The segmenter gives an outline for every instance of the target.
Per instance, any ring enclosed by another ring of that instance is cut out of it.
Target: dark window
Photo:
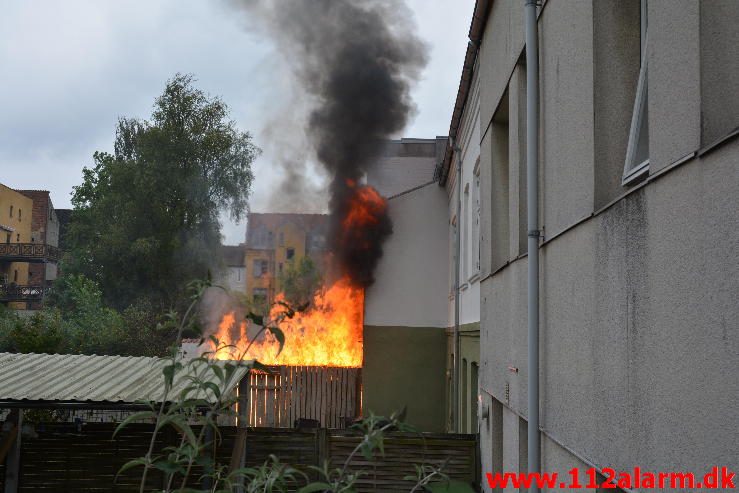
[[[11,204],[9,211],[9,215],[12,219],[13,215],[13,211],[14,209],[12,205]]]
[[[19,242],[20,242],[20,234],[17,234],[17,236],[16,241]]]
[[[259,259],[255,259],[253,262],[253,277],[260,277],[267,274],[269,268],[269,264],[267,260]]]
[[[17,282],[18,280],[18,270],[14,270],[14,282]]]
[[[286,251],[286,256],[287,260],[291,260],[294,256],[295,255],[295,251],[294,248],[287,248]]]
[[[267,301],[267,289],[265,288],[254,288],[253,291],[253,301],[256,302],[260,302],[262,303]]]
[[[22,210],[20,209],[18,209],[18,217],[19,223],[22,219]]]
[[[7,233],[6,239],[6,243],[11,243],[11,233]]]

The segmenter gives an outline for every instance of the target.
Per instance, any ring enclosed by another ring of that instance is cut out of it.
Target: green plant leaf
[[[275,338],[279,342],[279,347],[277,353],[278,356],[281,353],[285,343],[285,337],[284,333],[280,328],[276,327],[269,327],[270,332]]]
[[[117,433],[127,426],[129,424],[133,422],[142,419],[153,418],[157,415],[152,411],[140,411],[142,412],[135,413],[129,416],[125,419],[118,425],[114,431],[113,436],[114,438],[117,434]]]
[[[222,383],[225,381],[225,376],[222,368],[217,364],[213,364],[209,367],[217,377]]]
[[[115,478],[116,479],[124,472],[128,470],[138,466],[143,466],[146,464],[146,460],[143,458],[136,458],[125,463],[118,471]]]
[[[213,382],[204,382],[201,386],[205,389],[211,390],[217,399],[220,399],[221,395],[221,391],[217,384]]]
[[[258,315],[252,312],[250,312],[246,315],[246,319],[250,320],[251,321],[255,324],[259,326],[263,326],[264,324],[264,317],[260,315]]]

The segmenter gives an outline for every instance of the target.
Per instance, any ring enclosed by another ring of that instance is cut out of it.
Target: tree
[[[314,261],[309,256],[303,256],[296,262],[290,262],[280,274],[279,279],[286,301],[290,304],[296,306],[300,306],[310,302],[317,290],[321,287],[323,280],[318,268]]]
[[[230,117],[227,105],[218,97],[210,97],[194,87],[192,75],[177,75],[167,83],[163,94],[155,100],[151,121],[123,118],[118,122],[113,153],[95,152],[93,167],[83,169],[83,183],[74,188],[72,203],[74,207],[68,237],[71,250],[64,263],[65,272],[83,274],[100,285],[107,305],[122,309],[144,298],[155,307],[181,304],[182,287],[191,279],[207,277],[209,271],[217,268],[220,237],[219,211],[226,210],[237,220],[245,213],[253,179],[251,164],[259,152],[248,133],[239,131]]]

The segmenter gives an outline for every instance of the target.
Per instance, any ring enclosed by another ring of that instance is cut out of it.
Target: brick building
[[[31,243],[38,243],[55,247],[59,247],[59,222],[48,191],[42,190],[18,190],[18,192],[32,199],[33,203],[31,217]],[[33,263],[29,265],[29,283],[41,285],[48,287],[57,277],[57,262],[45,262],[43,263]]]

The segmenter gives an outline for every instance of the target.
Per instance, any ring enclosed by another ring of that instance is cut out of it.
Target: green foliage
[[[301,306],[312,301],[313,296],[323,283],[322,275],[314,261],[309,256],[305,256],[296,261],[289,262],[286,267],[279,275],[279,279],[284,292],[287,303],[296,306]]]
[[[248,133],[240,132],[230,118],[227,105],[217,97],[210,97],[193,86],[193,76],[178,74],[168,82],[163,93],[155,102],[151,120],[119,119],[113,153],[95,152],[93,167],[83,169],[83,183],[75,188],[72,200],[74,208],[67,238],[71,253],[65,257],[65,271],[84,274],[102,287],[104,299],[109,306],[123,309],[145,298],[157,307],[177,305],[183,293],[180,288],[189,279],[206,277],[209,270],[217,267],[218,246],[220,241],[218,212],[225,209],[237,220],[245,211],[253,179],[251,164],[259,152]]]
[[[21,316],[11,310],[0,310],[0,351],[32,353],[113,354],[147,356],[162,355],[172,340],[174,332],[171,328],[158,323],[151,306],[138,304],[129,307],[121,313],[104,305],[101,291],[96,283],[82,275],[66,275],[56,281],[54,290],[45,308],[29,316]]]

